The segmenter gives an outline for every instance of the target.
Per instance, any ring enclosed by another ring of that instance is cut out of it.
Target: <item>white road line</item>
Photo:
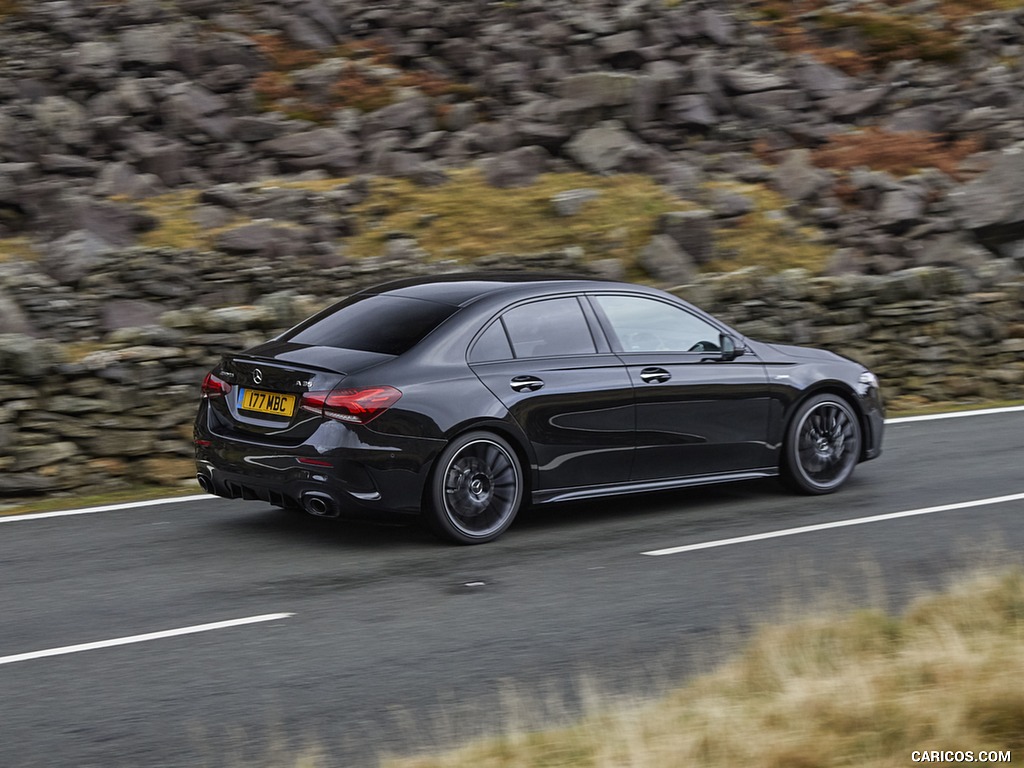
[[[218,498],[208,494],[193,495],[123,503],[86,508],[37,513],[4,515],[0,512],[0,523],[35,520],[60,517],[91,514],[137,508],[198,501]]]
[[[885,420],[886,425],[916,422],[942,420],[947,419],[1020,412],[1024,412],[1024,406],[1011,406],[1006,407],[959,411],[925,415],[893,418]]]
[[[987,498],[866,517],[831,522],[773,531],[745,536],[642,552],[640,554],[650,556],[669,555],[746,543],[859,525],[962,509],[1020,501],[1024,501],[1024,492],[1005,496]]]
[[[178,636],[211,631],[250,624],[280,620],[291,617],[294,613],[277,613],[218,622],[113,639],[0,657],[0,665],[48,657],[137,643]]]

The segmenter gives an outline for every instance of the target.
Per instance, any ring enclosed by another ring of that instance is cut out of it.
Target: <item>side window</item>
[[[511,359],[513,355],[507,336],[500,320],[496,320],[490,325],[477,340],[470,353],[469,362],[474,363],[480,363]]]
[[[502,318],[514,351],[516,358],[545,357],[596,353],[596,348],[585,317],[576,298],[560,298],[534,302],[516,307],[506,312]]]
[[[658,300],[631,296],[594,296],[594,301],[604,313],[617,339],[619,349],[624,352],[683,351],[718,351],[720,330],[697,316],[683,309]]]

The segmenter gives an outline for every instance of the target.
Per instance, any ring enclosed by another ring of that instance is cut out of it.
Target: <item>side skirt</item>
[[[779,475],[779,467],[764,468],[717,474],[664,480],[622,483],[618,484],[557,489],[533,492],[531,496],[533,504],[541,504],[610,496],[625,495],[676,489],[680,488],[774,477]]]

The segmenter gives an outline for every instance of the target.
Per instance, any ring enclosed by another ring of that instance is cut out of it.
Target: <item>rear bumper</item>
[[[301,445],[285,447],[220,435],[210,429],[206,413],[201,407],[195,427],[197,478],[207,492],[227,498],[259,500],[282,507],[298,507],[314,513],[332,516],[360,510],[385,510],[403,512],[418,512],[433,461],[445,445],[444,441],[381,435],[365,428],[327,422]]]

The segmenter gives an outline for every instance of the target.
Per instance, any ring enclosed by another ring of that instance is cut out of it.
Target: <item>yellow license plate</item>
[[[240,389],[238,399],[238,405],[241,409],[281,416],[290,417],[294,414],[295,399],[294,395],[272,393],[263,391],[247,389]]]

